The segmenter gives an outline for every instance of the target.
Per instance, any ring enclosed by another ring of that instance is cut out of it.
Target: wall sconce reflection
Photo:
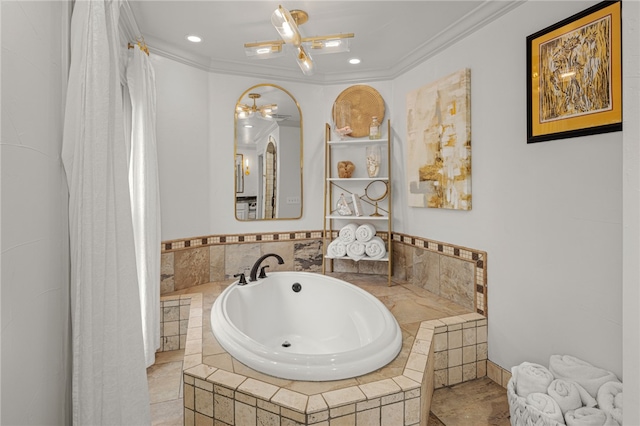
[[[245,175],[250,175],[249,162],[248,158],[246,158],[245,161]]]

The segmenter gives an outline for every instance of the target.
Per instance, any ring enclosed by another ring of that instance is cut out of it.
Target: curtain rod
[[[146,53],[147,56],[149,56],[149,50],[145,42],[144,43],[144,39],[137,41],[135,45],[130,42],[127,45],[128,49],[133,49],[135,46],[137,44],[140,49],[141,50]]]
[[[120,6],[120,16],[118,25],[122,40],[131,39],[137,40],[135,44],[130,42],[127,45],[128,49],[134,48],[136,43],[148,56],[149,54],[149,50],[138,26],[134,15],[128,0],[123,0]]]

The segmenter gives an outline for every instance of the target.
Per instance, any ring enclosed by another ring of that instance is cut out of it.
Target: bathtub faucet
[[[273,253],[269,253],[262,256],[255,262],[250,272],[250,277],[249,281],[253,282],[258,280],[256,276],[259,268],[261,264],[266,258],[270,257],[274,257],[278,260],[278,264],[284,264],[284,260],[277,254]],[[269,266],[267,265],[261,269],[259,278],[263,278],[267,277],[264,270]]]

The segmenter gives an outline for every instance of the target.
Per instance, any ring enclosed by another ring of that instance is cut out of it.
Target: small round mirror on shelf
[[[285,89],[277,85],[264,83],[251,87],[242,94],[235,105],[235,157],[236,219],[241,220],[298,219],[302,216],[303,188],[302,184],[303,126],[302,113],[296,99]]]
[[[375,212],[369,216],[377,217],[384,216],[378,212],[378,203],[386,198],[388,194],[389,190],[389,186],[387,181],[380,180],[376,180],[371,182],[366,186],[365,191],[365,196],[371,201],[375,203]]]

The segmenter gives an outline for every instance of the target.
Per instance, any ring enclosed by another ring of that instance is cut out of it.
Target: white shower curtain
[[[155,361],[155,352],[160,346],[160,249],[161,243],[158,168],[155,127],[156,123],[156,108],[155,77],[153,68],[148,56],[136,45],[130,52],[126,72],[132,111],[131,130],[131,150],[129,170],[129,179],[136,255],[141,302],[143,335],[146,365],[151,366]]]
[[[72,378],[73,424],[78,425],[141,425],[150,423],[150,412],[142,334],[141,316],[128,181],[127,153],[125,145],[118,49],[120,45],[118,38],[119,1],[99,0],[77,0],[74,4],[71,28],[71,60],[65,116],[62,156],[69,187],[69,209],[71,264]]]

